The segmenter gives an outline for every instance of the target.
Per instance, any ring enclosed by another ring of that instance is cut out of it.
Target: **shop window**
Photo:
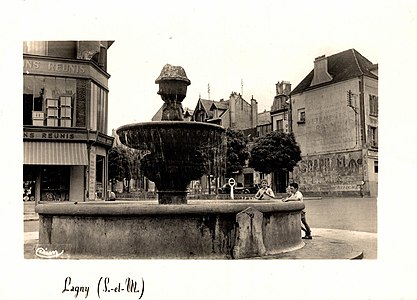
[[[38,170],[38,166],[34,165],[23,165],[23,201],[33,201],[35,200],[35,196],[36,182]]]
[[[75,100],[76,90],[76,80],[74,79],[51,77],[24,75],[24,81],[23,104],[23,125],[46,126],[51,126],[55,127],[59,126],[66,127],[73,127],[73,108]]]
[[[41,201],[69,201],[69,195],[70,173],[70,166],[46,166],[42,168],[41,181]]]
[[[44,99],[46,90],[44,77],[40,77],[28,76],[26,81],[24,81],[23,94],[23,125],[29,125],[42,126],[44,117]]]
[[[102,199],[103,199],[104,195],[103,193],[104,185],[104,165],[105,157],[100,155],[97,155],[96,158],[96,192],[97,198]]]

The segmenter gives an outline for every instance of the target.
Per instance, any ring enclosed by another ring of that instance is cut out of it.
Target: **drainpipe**
[[[363,150],[366,146],[365,121],[364,100],[364,77],[362,74],[359,78],[359,96],[360,118],[361,138],[361,144]]]
[[[364,97],[365,99],[364,90],[364,76],[362,75],[360,76],[359,77],[359,97],[360,119],[360,124],[361,140],[362,162],[362,177],[361,194],[362,198],[364,195],[364,191],[365,187],[369,185],[367,182],[369,183],[369,181],[366,174],[368,173],[367,170],[368,165],[367,162],[366,129],[365,118],[365,110],[364,101],[365,103]]]
[[[289,95],[289,103],[288,116],[289,130],[290,134],[293,130],[292,129],[292,102],[291,95]]]

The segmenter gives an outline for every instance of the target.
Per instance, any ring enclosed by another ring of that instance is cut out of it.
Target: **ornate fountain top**
[[[184,69],[180,66],[173,66],[169,64],[166,64],[163,68],[161,72],[159,77],[155,80],[155,83],[158,84],[162,82],[163,81],[171,81],[169,80],[183,81],[187,83],[187,85],[191,85],[191,81],[188,79]]]

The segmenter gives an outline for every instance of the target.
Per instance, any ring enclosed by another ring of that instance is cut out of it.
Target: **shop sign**
[[[113,140],[112,138],[108,138],[101,136],[97,136],[97,142],[108,145],[112,145],[113,144]]]
[[[63,132],[59,132],[37,131],[24,131],[23,136],[24,139],[51,140],[86,140],[86,135],[85,133]]]
[[[86,78],[93,78],[104,87],[107,87],[107,82],[108,78],[100,71],[90,65],[83,63],[74,63],[58,61],[37,60],[33,59],[25,58],[24,63],[23,70],[24,74],[35,74],[54,75],[59,76],[63,75]]]
[[[74,74],[86,74],[86,66],[78,64],[67,63],[63,62],[52,62],[36,60],[24,59],[24,71],[28,72],[29,71],[45,71],[54,73],[57,72],[61,74],[63,73]]]

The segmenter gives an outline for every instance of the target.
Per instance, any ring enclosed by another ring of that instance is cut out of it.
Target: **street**
[[[308,200],[308,197],[305,201],[307,220],[309,224],[312,228],[322,228],[339,229],[355,231],[360,231],[372,233],[377,233],[377,202],[376,198],[323,198],[319,200]]]

